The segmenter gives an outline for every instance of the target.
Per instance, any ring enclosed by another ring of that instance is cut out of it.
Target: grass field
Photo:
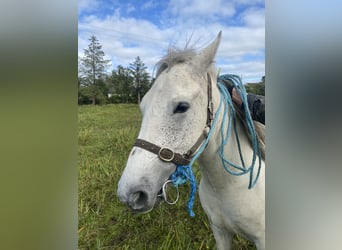
[[[80,106],[78,115],[79,171],[78,189],[79,195],[78,207],[79,221],[78,232],[79,238],[78,249],[85,249],[166,249],[175,249],[179,250],[194,249],[215,249],[215,241],[209,226],[208,221],[201,207],[197,195],[194,208],[195,218],[190,218],[186,209],[186,204],[190,189],[187,185],[180,188],[181,197],[179,202],[173,206],[163,204],[148,214],[140,215],[131,214],[124,205],[119,202],[116,194],[118,181],[125,166],[128,155],[139,130],[141,117],[138,105],[122,105],[90,106]],[[252,244],[238,237],[234,237],[234,250],[256,249]],[[195,171],[198,181],[200,176],[196,166]]]

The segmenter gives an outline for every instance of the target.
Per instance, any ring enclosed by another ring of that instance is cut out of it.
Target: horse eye
[[[177,106],[173,112],[174,113],[184,113],[188,110],[190,106],[189,103],[185,102],[179,102]]]

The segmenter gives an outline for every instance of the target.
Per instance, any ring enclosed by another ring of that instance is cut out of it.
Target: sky
[[[78,0],[78,54],[81,58],[89,44],[89,37],[95,34],[101,45],[107,59],[111,59],[111,66],[106,70],[110,71],[121,65],[125,67],[134,62],[138,55],[148,68],[148,72],[152,75],[155,64],[167,53],[168,47],[173,46],[183,49],[187,43],[198,51],[204,48],[211,43],[222,30],[221,42],[216,57],[216,64],[222,74],[236,74],[242,77],[244,83],[260,81],[261,77],[265,75],[265,5],[263,0],[152,0],[148,1],[138,0]]]

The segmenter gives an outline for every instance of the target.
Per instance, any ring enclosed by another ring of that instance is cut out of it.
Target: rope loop
[[[217,84],[219,88],[221,95],[223,95],[225,100],[225,110],[221,127],[221,131],[222,143],[219,150],[219,153],[224,169],[232,175],[239,176],[249,173],[250,177],[248,188],[250,189],[255,186],[259,177],[261,168],[261,152],[258,141],[257,134],[254,127],[254,123],[249,110],[246,90],[239,76],[231,74],[227,74],[219,76]],[[239,139],[238,134],[236,128],[236,118],[234,106],[230,95],[227,88],[222,84],[221,85],[220,80],[227,80],[233,83],[237,91],[241,98],[243,103],[246,120],[248,131],[250,135],[252,140],[253,156],[252,160],[251,165],[247,167],[244,161]],[[236,137],[241,162],[241,166],[235,164],[227,159],[224,155],[224,148],[228,141],[231,132],[232,122],[234,126],[234,133]],[[228,126],[226,132],[224,129],[224,125],[227,119],[228,108],[230,108],[231,115],[229,117]],[[253,181],[253,174],[255,169],[256,161],[258,155],[258,168],[256,176]],[[234,170],[230,169],[229,166],[233,168]]]

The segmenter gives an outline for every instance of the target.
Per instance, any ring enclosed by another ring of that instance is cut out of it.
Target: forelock
[[[173,66],[179,64],[188,62],[192,60],[196,55],[195,49],[187,48],[183,50],[182,50],[175,48],[169,48],[168,51],[167,55],[160,60],[156,65],[156,77],[158,77],[163,71],[171,69]]]

